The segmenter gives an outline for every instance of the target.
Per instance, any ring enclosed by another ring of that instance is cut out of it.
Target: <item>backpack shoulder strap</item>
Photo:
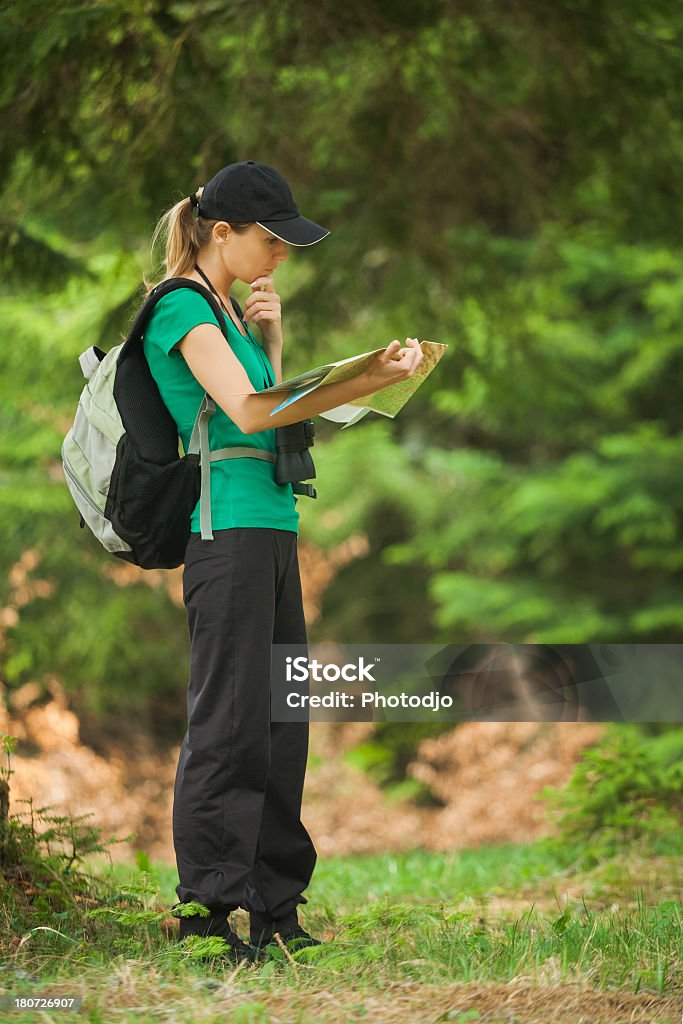
[[[239,318],[243,321],[243,312],[238,302],[233,298],[235,297],[230,296],[233,307]]]
[[[190,288],[203,296],[211,308],[223,335],[228,341],[228,333],[223,312],[211,291],[198,282],[185,278],[172,278],[162,282],[151,290],[137,314],[118,357],[119,362],[136,346],[140,344],[146,323],[157,302],[164,296],[180,288]],[[200,525],[202,539],[213,539],[211,520],[210,459],[208,435],[208,423],[216,408],[215,403],[206,391],[196,417],[187,454],[200,454]]]
[[[144,329],[157,302],[166,295],[180,288],[188,288],[201,294],[210,306],[224,337],[228,337],[223,313],[213,295],[204,285],[190,279],[177,277],[165,280],[151,290],[144,301],[135,318],[124,343],[119,357],[120,361],[126,357],[126,350],[140,342],[144,333]]]

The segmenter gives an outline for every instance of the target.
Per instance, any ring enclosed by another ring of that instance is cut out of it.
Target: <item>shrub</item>
[[[683,729],[650,738],[636,726],[619,725],[611,727],[597,745],[584,751],[568,784],[562,789],[547,787],[540,794],[548,800],[550,812],[558,827],[558,833],[545,842],[554,851],[582,845],[582,858],[589,864],[618,853],[627,845],[639,844],[645,849],[652,849],[654,842],[669,833],[679,831],[683,818],[683,763],[675,755]]]

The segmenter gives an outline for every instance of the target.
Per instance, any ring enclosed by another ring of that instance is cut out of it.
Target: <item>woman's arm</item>
[[[378,354],[366,370],[350,380],[324,385],[272,416],[269,412],[283,400],[283,394],[256,392],[246,372],[216,325],[205,323],[197,326],[187,333],[177,345],[191,371],[199,383],[233,421],[244,434],[251,434],[295,423],[369,394],[380,388],[412,376],[423,357],[419,344],[415,339],[407,339],[407,348],[401,349],[399,341],[394,341],[382,352]]]

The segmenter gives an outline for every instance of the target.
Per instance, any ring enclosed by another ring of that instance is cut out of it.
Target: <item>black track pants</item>
[[[173,835],[180,883],[176,889],[180,902],[197,901],[214,910],[232,910],[238,907],[281,918],[306,901],[301,895],[312,875],[317,856],[309,835],[299,818],[308,747],[308,722],[280,723],[270,721],[271,643],[307,644],[297,552],[297,536],[293,531],[248,527],[214,531],[214,541],[202,541],[199,533],[189,535],[182,584],[190,637],[190,674],[187,698],[188,728],[182,743],[174,788]]]

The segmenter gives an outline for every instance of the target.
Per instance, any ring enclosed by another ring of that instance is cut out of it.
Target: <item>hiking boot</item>
[[[203,956],[199,955],[193,959],[228,961],[235,964],[245,962],[252,963],[256,958],[257,951],[250,945],[242,941],[236,933],[231,928],[227,911],[213,912],[208,916],[193,915],[179,918],[179,938],[181,942],[189,936],[210,937],[217,937],[223,939],[227,946],[224,950],[217,954]]]
[[[303,948],[311,947],[321,945],[321,941],[313,937],[308,933],[297,923],[294,927],[284,932],[280,932],[275,930],[270,944],[276,943],[275,933],[278,934],[290,952],[295,952]]]
[[[298,921],[296,911],[284,918],[270,920],[255,913],[250,914],[250,937],[251,945],[261,953],[269,945],[279,946],[275,937],[276,933],[291,953],[303,948],[321,945],[321,941],[314,938],[302,928]]]

